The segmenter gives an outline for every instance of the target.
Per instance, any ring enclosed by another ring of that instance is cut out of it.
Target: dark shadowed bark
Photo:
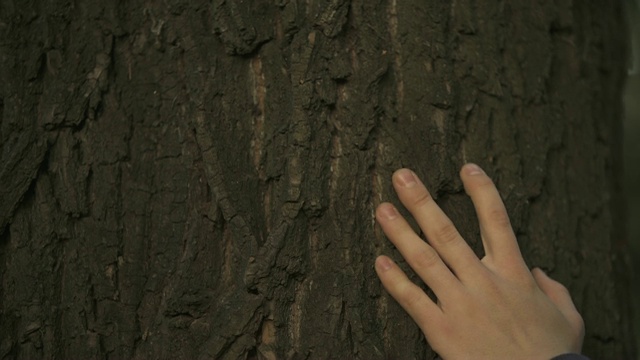
[[[588,325],[584,351],[595,359],[631,358],[632,347],[619,187],[621,93],[625,64],[623,15],[619,1],[365,1],[361,0],[257,1],[26,1],[0,0],[0,359],[58,358],[373,359],[433,358],[433,354],[415,324],[381,288],[373,268],[374,256],[384,253],[399,258],[374,223],[373,210],[382,200],[396,200],[389,181],[393,170],[405,166],[416,170],[477,252],[482,251],[472,205],[464,193],[457,171],[465,161],[479,162],[495,180],[504,198],[528,264],[546,269],[569,288]]]

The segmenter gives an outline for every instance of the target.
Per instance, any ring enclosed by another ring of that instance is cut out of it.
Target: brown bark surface
[[[0,0],[0,359],[68,358],[363,359],[433,358],[434,354],[413,322],[381,288],[372,266],[376,255],[386,253],[400,259],[374,223],[373,208],[383,200],[397,201],[390,186],[390,174],[401,166],[415,169],[476,251],[482,251],[472,206],[456,174],[465,161],[479,162],[495,180],[504,198],[528,264],[544,268],[568,287],[587,324],[584,352],[595,359],[629,359],[633,354],[619,189],[621,93],[625,60],[625,30],[619,1],[365,1],[361,0],[289,1],[26,1]]]

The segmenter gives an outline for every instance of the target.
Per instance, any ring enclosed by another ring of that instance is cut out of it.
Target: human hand
[[[379,256],[376,260],[376,271],[385,288],[409,314],[422,330],[430,346],[444,359],[549,359],[560,354],[580,352],[584,335],[584,323],[565,287],[547,276],[539,269],[529,270],[522,257],[504,205],[492,181],[477,165],[467,164],[462,169],[460,175],[467,193],[471,198],[478,216],[485,256],[479,260],[452,223],[435,202],[421,181],[408,168],[395,171],[392,181],[400,200],[413,216],[426,236],[428,243],[421,239],[391,204],[383,203],[377,208],[376,217],[384,232],[416,273],[435,292],[437,303],[430,299],[420,287],[410,281],[401,269],[387,256]]]

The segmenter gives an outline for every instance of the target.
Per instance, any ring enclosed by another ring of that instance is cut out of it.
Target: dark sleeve
[[[590,360],[587,357],[579,354],[570,353],[568,354],[563,354],[552,358],[551,360]]]

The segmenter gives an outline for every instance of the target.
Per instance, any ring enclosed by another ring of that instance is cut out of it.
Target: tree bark
[[[20,2],[0,0],[0,359],[58,358],[377,359],[434,358],[434,354],[413,322],[380,286],[372,265],[378,254],[398,255],[374,223],[373,210],[383,200],[397,201],[390,184],[391,173],[401,166],[415,169],[479,256],[483,254],[474,212],[456,173],[462,164],[473,160],[485,168],[500,188],[528,265],[542,267],[568,287],[588,326],[583,352],[597,360],[633,357],[620,186],[621,92],[625,66],[625,30],[620,2],[567,0],[514,2],[438,1],[246,1],[238,0],[139,2],[93,1]]]

